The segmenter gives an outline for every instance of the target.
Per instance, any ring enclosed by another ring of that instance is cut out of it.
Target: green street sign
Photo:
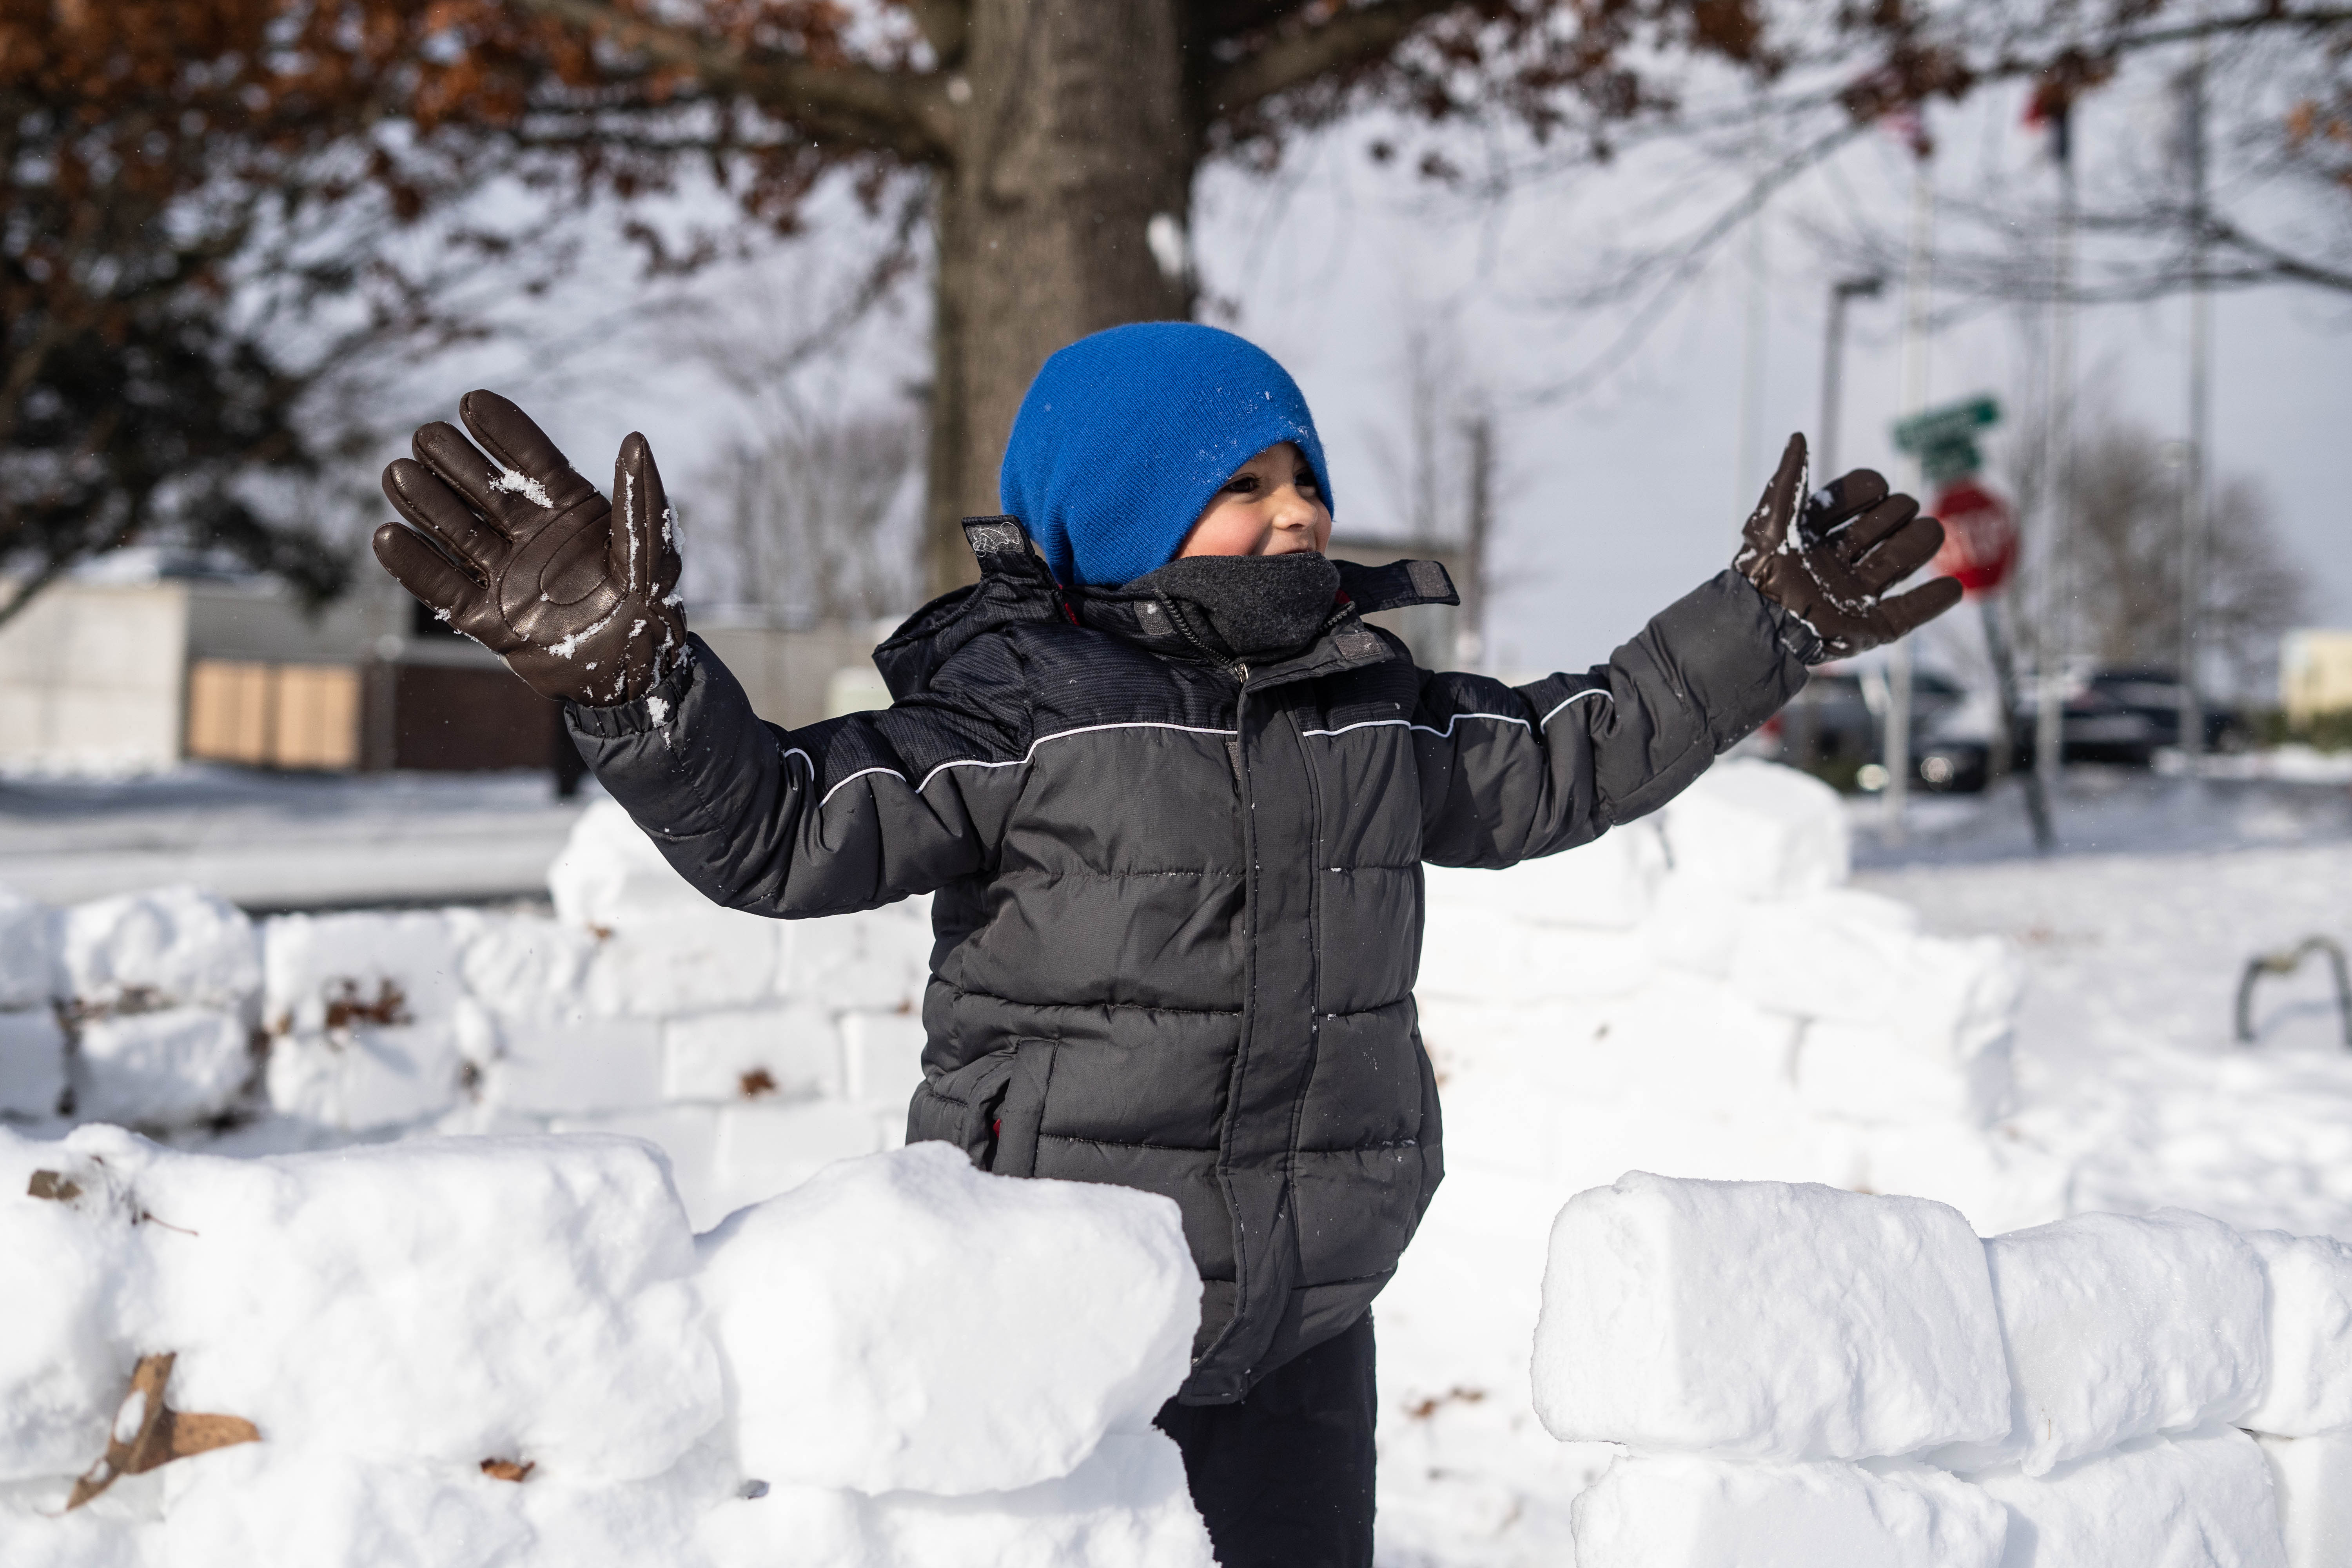
[[[1982,457],[1974,438],[1977,431],[1998,423],[2000,412],[1997,400],[1988,394],[1971,399],[1925,411],[1895,424],[1893,434],[1897,449],[1918,456],[1924,479],[1930,484],[1940,484],[1978,472],[1982,467]]]
[[[1948,441],[1969,439],[1977,430],[1997,425],[2001,415],[1996,399],[1989,395],[1925,411],[1894,426],[1894,438],[1898,450],[1917,454]]]

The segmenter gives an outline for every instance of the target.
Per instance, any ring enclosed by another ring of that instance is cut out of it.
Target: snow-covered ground
[[[1538,1422],[1528,1378],[1549,1230],[1565,1200],[1638,1168],[1673,1176],[1804,1181],[1943,1199],[1988,1236],[2089,1211],[2189,1207],[2241,1228],[2352,1237],[2352,1069],[2322,965],[2262,982],[2253,1047],[2231,1041],[2234,991],[2247,958],[2317,933],[2352,940],[2352,794],[2336,782],[2076,773],[2059,804],[2063,852],[2034,858],[2013,795],[1920,801],[1901,844],[1884,838],[1872,801],[1842,806],[1748,764],[1722,771],[1656,823],[1515,874],[1433,873],[1423,1024],[1446,1093],[1448,1175],[1396,1280],[1379,1302],[1383,1568],[1571,1563],[1570,1503],[1616,1457],[1608,1444],[1556,1442]],[[672,901],[657,860],[604,816],[557,880],[555,909],[269,921],[227,982],[172,970],[173,921],[202,946],[212,905],[96,905],[66,917],[57,960],[83,1031],[76,1088],[163,1083],[185,1100],[181,1146],[247,1154],[453,1131],[612,1131],[648,1135],[667,1147],[695,1227],[803,1177],[824,1158],[887,1145],[912,1060],[911,995],[921,948],[906,910],[765,935],[736,918]],[[339,885],[432,831],[431,787],[288,815],[289,843],[310,835],[312,886]],[[441,798],[442,811],[523,831],[570,830],[573,815],[520,781]],[[42,964],[19,976],[0,962],[0,1022],[39,1033]],[[0,826],[0,884],[39,859],[40,824]],[[233,1124],[208,1121],[238,1095],[239,1041],[228,1020],[270,1042]],[[272,806],[226,785],[245,843],[276,842]],[[353,853],[331,826],[339,810],[393,847]],[[0,951],[35,916],[0,909]],[[594,1045],[593,1063],[556,1060],[571,1036]],[[396,977],[399,1020],[367,1015]],[[58,832],[83,821],[51,784]],[[19,1125],[39,1137],[64,1130],[37,1114]]]
[[[2132,1211],[2175,1203],[2239,1224],[2352,1237],[2352,1059],[2327,964],[2315,955],[2290,975],[2263,977],[2253,994],[2252,1047],[2234,1039],[2236,993],[2249,960],[2319,934],[2352,947],[2352,791],[2341,786],[2204,784],[2125,774],[2084,778],[2060,809],[2071,849],[2053,858],[1987,858],[1965,818],[1898,851],[1862,840],[1857,883],[1918,908],[1932,931],[2003,937],[2023,956],[2029,976],[2018,1020],[2018,1107],[2001,1131],[2062,1159],[2069,1173],[2068,1209]],[[1973,807],[1996,822],[2017,818],[2015,803],[1995,799]]]
[[[0,773],[0,886],[43,902],[63,904],[175,883],[197,884],[249,909],[317,908],[543,897],[547,869],[585,805],[601,795],[592,779],[574,802],[555,799],[550,773],[333,775],[267,773],[194,763],[167,771],[115,777]]]

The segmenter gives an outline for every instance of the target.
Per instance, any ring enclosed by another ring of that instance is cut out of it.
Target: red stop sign
[[[1969,594],[1982,594],[1999,588],[2014,566],[2019,550],[2019,536],[2009,504],[1970,478],[1961,478],[1946,486],[1936,498],[1931,511],[1944,525],[1946,541],[1931,564],[1935,572],[1956,578]]]

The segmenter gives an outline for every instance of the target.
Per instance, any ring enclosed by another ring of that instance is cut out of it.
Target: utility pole
[[[2211,302],[2207,279],[2208,176],[2206,127],[2208,45],[2200,37],[2194,62],[2184,81],[2184,132],[2190,191],[2191,264],[2188,448],[2181,476],[2179,744],[2189,763],[2189,776],[2194,781],[2205,744],[2205,721],[2199,680],[2210,466],[2210,366]]]
[[[2071,103],[2061,103],[2050,115],[2053,153],[2058,165],[2059,187],[2045,479],[2048,494],[2043,620],[2038,657],[2035,766],[2046,798],[2054,807],[2061,776],[2067,658],[2073,614],[2069,538],[2074,503],[2074,303],[2073,300],[2076,218],[2075,174],[2071,155]]]
[[[1885,279],[1876,274],[1839,279],[1831,286],[1824,337],[1820,414],[1812,456],[1816,485],[1839,475],[1838,453],[1843,405],[1843,378],[1848,308],[1854,299],[1875,299],[1883,293]],[[1816,763],[1819,742],[1819,690],[1810,683],[1791,700],[1783,730],[1783,760],[1809,769]]]
[[[1905,282],[1905,315],[1902,353],[1902,411],[1906,419],[1916,416],[1925,408],[1927,394],[1927,310],[1932,263],[1934,195],[1930,148],[1923,121],[1915,153],[1913,206]],[[1911,767],[1911,710],[1913,663],[1911,639],[1899,638],[1890,647],[1883,764],[1885,770],[1885,837],[1892,844],[1905,840]],[[1913,490],[1924,490],[1924,468],[1915,458],[1908,462]]]
[[[1852,300],[1878,298],[1884,290],[1885,279],[1877,274],[1840,279],[1831,287],[1825,331],[1821,409],[1815,450],[1816,472],[1822,481],[1838,476],[1837,452],[1843,405],[1843,370],[1846,336],[1846,314]]]
[[[1487,557],[1493,510],[1494,434],[1492,412],[1482,402],[1463,426],[1468,468],[1465,533],[1465,582],[1459,587],[1462,602],[1458,616],[1457,655],[1463,668],[1475,672],[1485,670]]]
[[[1743,356],[1736,449],[1734,517],[1744,517],[1752,499],[1760,459],[1759,430],[1765,374],[1767,312],[1767,285],[1764,244],[1764,209],[1761,200],[1748,220],[1746,252],[1748,291],[1743,335]]]

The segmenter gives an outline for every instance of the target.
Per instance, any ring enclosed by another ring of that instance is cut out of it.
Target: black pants
[[[1351,1328],[1267,1374],[1239,1403],[1219,1405],[1164,1405],[1155,1423],[1181,1450],[1192,1495],[1204,1520],[1220,1568],[1370,1568],[1373,1554],[1376,1393],[1373,1325],[1369,1313]]]

